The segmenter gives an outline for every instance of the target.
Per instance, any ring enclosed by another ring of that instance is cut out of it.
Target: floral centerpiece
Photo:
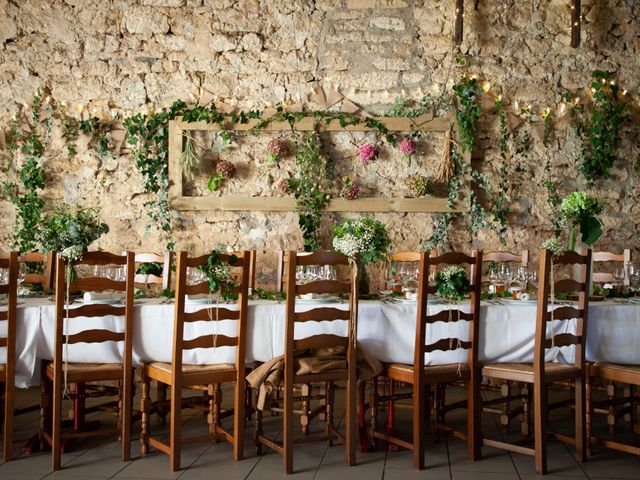
[[[358,253],[360,257],[359,277],[360,289],[360,293],[368,293],[368,280],[366,276],[366,265],[378,262],[384,260],[391,244],[391,240],[386,229],[386,225],[379,221],[367,217],[356,220],[345,220],[334,229],[333,238],[333,249],[353,259]]]
[[[42,221],[42,226],[37,238],[44,252],[56,252],[70,263],[80,260],[90,244],[109,231],[109,226],[101,221],[99,209],[94,208],[73,210],[67,205],[63,205],[49,215],[45,215]]]
[[[225,301],[233,300],[236,295],[235,291],[238,285],[232,274],[231,267],[237,263],[238,259],[236,255],[230,255],[226,262],[217,250],[212,250],[205,264],[198,266],[198,270],[204,274],[207,278],[209,290],[211,294],[219,293],[221,298]]]
[[[441,297],[446,299],[449,301],[459,301],[464,299],[465,295],[469,292],[470,284],[466,270],[464,267],[457,265],[450,265],[438,271],[435,277],[436,291]]]
[[[591,246],[602,234],[602,223],[598,216],[605,211],[606,203],[601,199],[596,197],[592,197],[583,192],[573,192],[564,198],[560,206],[560,215],[562,219],[570,228],[567,249],[571,251],[575,251],[576,245],[576,226],[579,226],[582,237],[582,241]]]

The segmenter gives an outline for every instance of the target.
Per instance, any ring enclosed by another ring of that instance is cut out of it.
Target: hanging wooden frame
[[[179,160],[183,150],[184,132],[191,131],[221,131],[220,125],[203,122],[185,122],[180,118],[169,122],[169,204],[171,209],[178,211],[296,211],[296,201],[294,197],[238,196],[229,195],[215,196],[183,196],[183,180]],[[349,200],[338,198],[332,198],[324,211],[341,212],[463,212],[468,211],[468,202],[463,199],[468,198],[469,180],[465,179],[464,187],[460,194],[460,200],[450,209],[447,198],[433,197],[408,198],[396,197],[372,197]],[[412,132],[418,130],[426,132],[438,132],[445,133],[452,129],[454,133],[454,142],[458,140],[453,116],[434,118],[430,115],[415,118],[393,117],[371,117],[383,124],[390,133]],[[294,131],[306,131],[335,132],[356,131],[367,132],[376,130],[361,123],[354,125],[341,126],[339,120],[335,119],[327,123],[319,122],[315,118],[305,117],[293,125]],[[226,131],[250,131],[258,124],[259,120],[253,119],[244,124],[228,121],[224,126]],[[259,131],[271,132],[292,131],[292,126],[287,122],[271,121]],[[465,152],[464,161],[468,164],[470,160],[470,152]]]

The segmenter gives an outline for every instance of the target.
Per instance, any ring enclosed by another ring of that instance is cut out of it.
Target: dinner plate
[[[306,299],[304,298],[296,298],[296,303],[301,304],[322,304],[335,303],[339,303],[340,299],[337,297],[319,297],[317,298]]]
[[[103,304],[111,305],[122,304],[124,303],[124,298],[120,298],[118,299],[100,299],[90,300],[80,299],[76,299],[74,303],[77,303],[82,305]]]
[[[500,301],[502,304],[509,305],[536,305],[537,303],[537,299],[523,300],[516,300],[508,298],[501,298]]]

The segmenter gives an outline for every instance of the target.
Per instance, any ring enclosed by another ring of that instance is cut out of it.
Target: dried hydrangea
[[[370,161],[376,158],[378,153],[374,145],[369,143],[365,143],[358,148],[358,154],[361,160],[366,164]]]
[[[283,155],[286,151],[286,146],[284,142],[280,139],[274,138],[268,142],[266,147],[268,154],[267,160],[271,163],[276,162],[282,154]]]
[[[399,145],[400,150],[403,154],[403,158],[406,160],[410,160],[411,156],[415,153],[416,146],[416,142],[410,139],[403,139]]]
[[[421,197],[430,193],[431,191],[431,187],[426,177],[422,175],[417,174],[412,176],[409,180],[409,187],[411,194],[415,197]]]
[[[358,184],[354,183],[351,179],[347,178],[344,182],[344,186],[341,193],[342,197],[348,200],[353,200],[357,198],[359,193],[359,188]]]
[[[285,195],[290,195],[294,193],[294,191],[291,184],[291,180],[288,178],[281,178],[275,185],[276,190],[282,194]]]
[[[217,163],[216,168],[216,172],[220,174],[222,178],[226,180],[234,177],[236,173],[236,169],[235,165],[231,162],[226,160],[222,160]]]

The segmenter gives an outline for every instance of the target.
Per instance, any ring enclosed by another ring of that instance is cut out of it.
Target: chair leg
[[[293,407],[294,409],[293,394],[293,385],[289,385],[285,382],[284,394],[283,433],[283,464],[286,475],[293,472],[293,436],[294,416]]]
[[[587,434],[585,401],[586,403],[585,392],[585,387],[583,377],[575,378],[575,423],[576,457],[579,462],[584,462],[587,458],[587,453],[586,446],[588,439]]]
[[[44,435],[45,432],[51,432],[51,421],[52,423],[51,410],[52,406],[51,399],[51,382],[44,374],[45,370],[41,370],[43,373],[43,377],[41,381],[40,406],[40,422],[39,443],[40,451],[44,451],[47,444]]]
[[[129,461],[131,458],[131,424],[133,395],[133,381],[134,375],[132,370],[125,373],[123,382],[122,393],[123,400],[121,409],[119,409],[122,417],[122,449],[121,456],[123,461]]]
[[[535,452],[535,468],[537,474],[547,474],[547,469],[546,444],[545,433],[545,429],[547,409],[546,407],[547,397],[546,385],[540,383],[534,385],[534,430]]]
[[[501,395],[504,399],[502,406],[502,414],[500,418],[502,429],[504,433],[509,433],[510,427],[510,401],[509,399],[511,395],[511,382],[507,380],[503,382],[500,388]]]
[[[157,419],[157,423],[162,426],[166,425],[166,417],[167,413],[165,408],[167,396],[166,395],[167,389],[167,385],[163,383],[158,381],[156,389],[157,395],[157,412],[158,416]]]
[[[425,418],[424,411],[426,407],[424,395],[425,388],[430,388],[428,386],[413,385],[413,437],[412,441],[413,445],[413,468],[420,470],[424,469],[424,462],[425,446],[424,442],[425,432]]]
[[[346,458],[346,463],[348,466],[352,466],[356,464],[356,451],[357,419],[357,381],[354,367],[349,366],[354,370],[349,375],[347,383],[346,402],[346,429],[345,436]]]
[[[61,466],[61,456],[60,452],[61,446],[62,397],[61,379],[55,379],[53,383],[52,396],[52,445],[51,444],[52,452],[52,470],[59,470]]]
[[[256,450],[256,455],[261,456],[262,454],[262,444],[259,439],[259,438],[263,433],[262,423],[263,411],[256,408],[255,413],[255,422],[254,435],[254,439]]]
[[[592,390],[591,379],[588,374],[586,378],[585,393],[585,401],[586,405],[585,420],[585,426],[586,444],[587,456],[592,455],[592,449],[590,439],[591,439],[592,423],[593,408],[592,399]]]
[[[236,461],[241,460],[244,456],[244,439],[246,420],[246,397],[247,387],[243,377],[236,381],[235,387],[234,406],[234,433],[233,456]]]
[[[170,447],[169,451],[170,461],[170,471],[177,471],[180,469],[181,457],[181,429],[182,395],[181,388],[175,385],[171,385],[171,400],[170,423]]]
[[[304,435],[308,435],[309,431],[309,425],[310,401],[309,397],[311,394],[311,384],[305,384],[301,386],[301,395],[302,399],[301,416],[300,420],[302,433]]]
[[[325,432],[327,436],[332,435],[334,428],[334,405],[335,397],[334,390],[332,382],[325,382]],[[330,437],[327,440],[327,446],[332,447],[333,445],[333,441]]]
[[[532,398],[531,385],[525,383],[521,389],[522,403],[522,414],[523,418],[521,427],[523,436],[528,439],[531,435],[531,402]]]
[[[210,410],[211,419],[210,428],[210,433],[215,433],[215,427],[220,424],[221,406],[221,401],[222,394],[219,382],[209,386],[209,395],[212,400],[212,403],[210,399],[210,405],[212,406],[212,410]],[[218,443],[220,439],[216,438],[213,442]]]
[[[370,421],[371,435],[370,442],[371,450],[375,451],[377,443],[376,441],[375,434],[377,430],[378,406],[379,401],[378,386],[378,378],[374,377],[371,381],[371,389],[369,398],[370,414]]]
[[[607,420],[609,427],[609,434],[616,434],[616,415],[614,402],[616,394],[616,386],[614,381],[608,381],[606,388],[608,399],[609,397],[610,404],[608,409]]]
[[[14,408],[14,396],[13,375],[11,379],[7,378],[7,382],[5,384],[4,404],[3,433],[4,438],[3,453],[4,462],[11,460],[13,452],[13,430]]]
[[[467,401],[468,423],[467,429],[468,455],[469,459],[473,461],[478,461],[481,457],[481,430],[480,421],[482,410],[482,401],[481,397],[479,375],[477,380],[473,375],[467,385]]]
[[[141,433],[140,437],[141,455],[146,455],[149,451],[149,445],[150,427],[149,423],[150,411],[150,406],[151,400],[149,396],[150,384],[149,378],[143,372],[141,382],[141,401],[140,405],[141,415]],[[158,385],[160,385],[159,381]]]

